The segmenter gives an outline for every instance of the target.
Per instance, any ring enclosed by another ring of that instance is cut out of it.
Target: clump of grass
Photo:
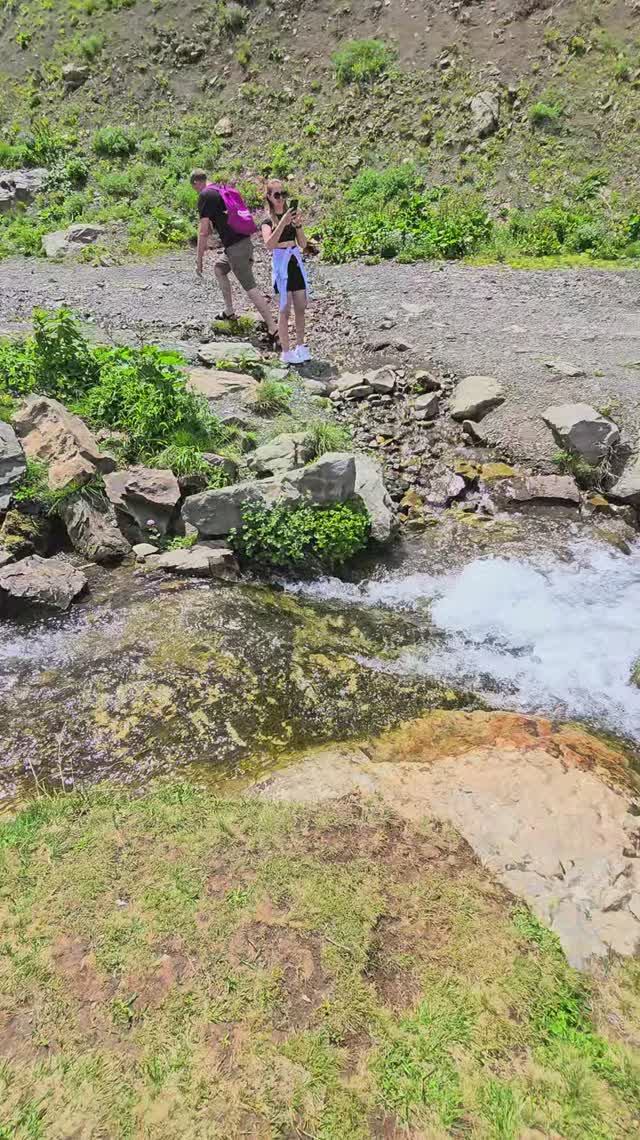
[[[332,62],[337,81],[341,85],[370,83],[388,71],[395,58],[395,51],[382,41],[374,39],[350,40],[333,54]]]
[[[104,46],[105,40],[105,36],[98,34],[94,34],[78,42],[78,48],[79,54],[85,59],[90,62],[94,60],[101,51]]]
[[[219,335],[227,335],[232,336],[249,335],[256,331],[256,321],[249,315],[241,315],[233,319],[227,318],[221,319],[217,319],[212,322],[212,330]]]
[[[556,126],[560,121],[562,114],[562,106],[557,102],[552,102],[537,101],[530,107],[528,116],[530,123],[534,126]]]
[[[307,426],[306,431],[313,458],[317,458],[328,452],[345,450],[350,446],[352,441],[350,431],[344,426],[318,419]]]
[[[288,412],[290,408],[290,402],[293,391],[292,386],[277,380],[267,378],[260,381],[256,388],[254,397],[252,402],[255,409],[261,415],[273,415],[284,412]]]
[[[230,36],[239,33],[246,25],[249,18],[249,14],[246,8],[233,0],[220,0],[217,10],[217,17],[218,29],[222,35]]]

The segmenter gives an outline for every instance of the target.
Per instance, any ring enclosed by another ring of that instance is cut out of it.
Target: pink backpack
[[[224,184],[208,184],[208,188],[216,189],[221,196],[227,215],[227,221],[230,228],[237,233],[248,236],[257,232],[257,228],[250,211],[238,190],[234,187]]]

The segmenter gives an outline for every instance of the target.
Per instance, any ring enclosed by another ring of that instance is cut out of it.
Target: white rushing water
[[[495,706],[547,713],[564,718],[577,717],[640,740],[640,691],[629,682],[633,663],[640,655],[640,550],[626,556],[612,550],[576,548],[574,561],[535,565],[509,557],[477,558],[458,571],[437,578],[426,574],[392,575],[355,586],[330,579],[296,588],[307,596],[353,604],[414,611],[428,607],[433,625],[446,636],[408,647],[391,665],[380,666],[405,673],[425,674],[477,692]]]

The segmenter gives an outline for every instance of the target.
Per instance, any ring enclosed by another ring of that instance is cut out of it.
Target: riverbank
[[[640,1041],[635,963],[612,964],[587,981],[568,967],[554,938],[484,870],[454,830],[431,819],[414,825],[371,802],[352,799],[313,808],[249,799],[227,801],[192,785],[167,784],[134,796],[113,789],[41,799],[0,831],[4,958],[1,1005],[0,1126],[16,1140],[42,1136],[62,1140],[80,1130],[87,1136],[212,1138],[221,1133],[265,1138],[311,1136],[339,1140],[457,1135],[462,1127],[478,1138],[510,1140],[530,1135],[630,1138],[637,1134],[640,1083],[634,1051]]]

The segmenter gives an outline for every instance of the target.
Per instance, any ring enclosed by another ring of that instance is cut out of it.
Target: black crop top
[[[278,239],[279,243],[296,242],[296,229],[293,224],[289,224],[283,230]],[[269,215],[262,220],[261,225],[268,225],[273,231],[276,227],[278,223],[275,224]]]

